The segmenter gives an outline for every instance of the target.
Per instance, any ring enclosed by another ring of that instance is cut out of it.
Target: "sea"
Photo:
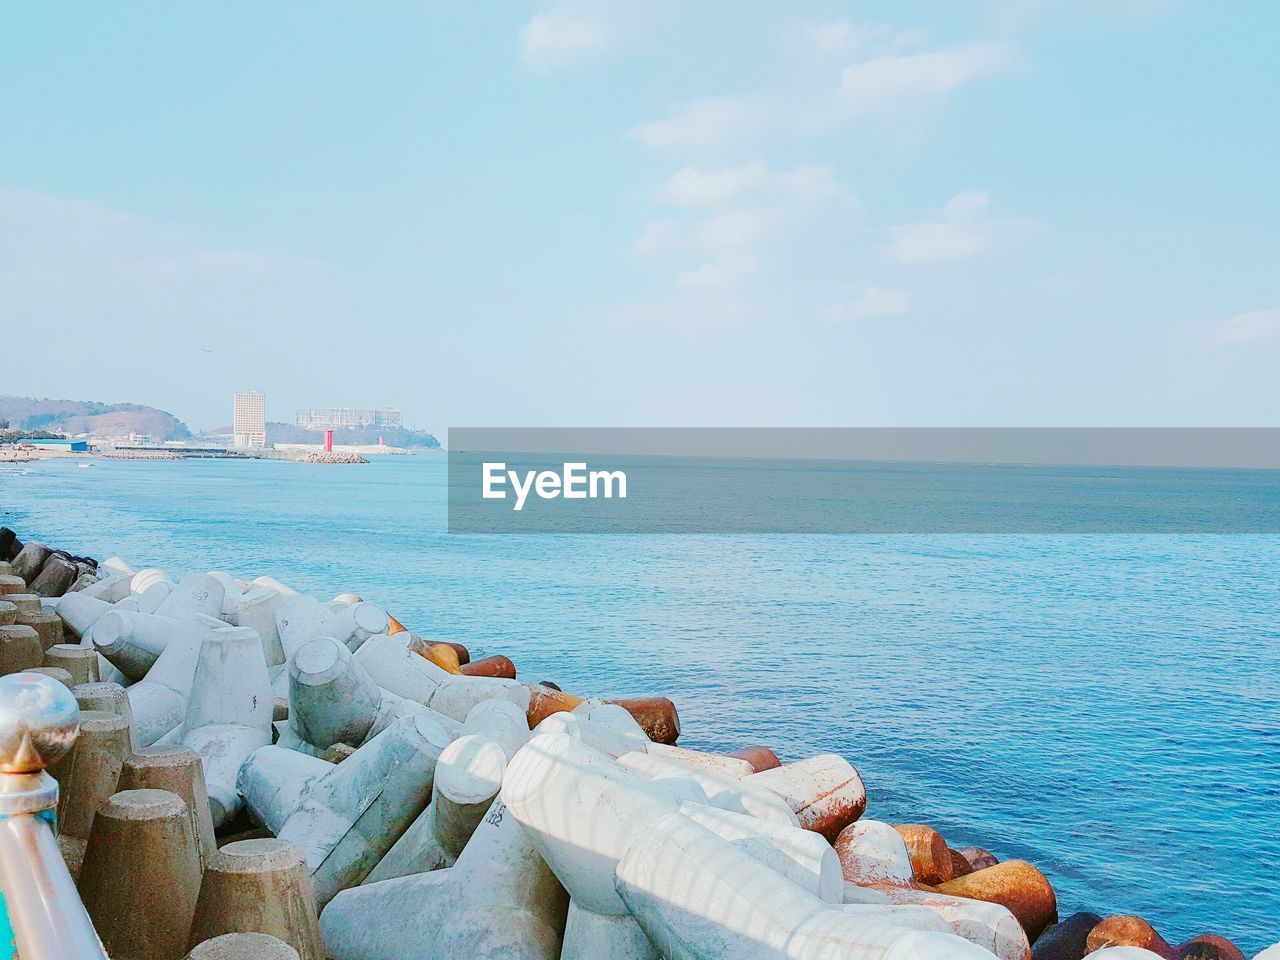
[[[711,751],[767,744],[785,760],[834,751],[855,764],[869,788],[869,818],[933,825],[956,847],[975,845],[1040,866],[1056,888],[1062,917],[1079,910],[1143,915],[1173,944],[1207,930],[1229,936],[1251,956],[1280,933],[1280,536],[1256,534],[618,535],[463,535],[447,533],[448,472],[444,455],[428,454],[343,466],[240,460],[133,461],[56,459],[0,467],[0,524],[63,549],[181,574],[221,569],[246,578],[267,574],[324,599],[348,591],[377,602],[416,632],[464,642],[475,656],[506,653],[526,680],[552,680],[571,692],[610,696],[667,695],[679,705],[683,745]]]

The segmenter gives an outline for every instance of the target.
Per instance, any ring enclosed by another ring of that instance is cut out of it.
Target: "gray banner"
[[[449,530],[453,533],[731,534],[908,533],[1280,533],[1280,429],[1014,428],[932,429],[458,428],[449,430]]]

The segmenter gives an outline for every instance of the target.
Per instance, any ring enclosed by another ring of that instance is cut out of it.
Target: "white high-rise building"
[[[368,408],[338,407],[334,408],[302,410],[297,411],[295,423],[298,427],[310,430],[376,427],[397,428],[402,426],[402,412],[393,408]]]
[[[254,392],[234,394],[233,447],[265,448],[265,395]]]

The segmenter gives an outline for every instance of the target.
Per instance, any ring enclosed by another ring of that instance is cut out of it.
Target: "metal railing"
[[[69,751],[79,732],[79,709],[70,691],[54,679],[39,674],[19,673],[0,678],[0,960],[105,960],[107,956],[81,900],[60,851],[55,832],[58,784],[44,769]]]

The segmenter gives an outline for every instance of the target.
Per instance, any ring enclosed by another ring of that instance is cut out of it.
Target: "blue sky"
[[[1275,52],[1280,6],[1260,0],[1224,4],[1183,0],[977,0],[970,2],[574,3],[10,5],[0,22],[0,351],[7,357],[0,392],[149,403],[170,409],[199,429],[229,423],[232,391],[264,390],[270,418],[291,420],[296,408],[344,403],[403,406],[408,422],[438,431],[461,425],[1270,425],[1280,420],[1280,217]]]

